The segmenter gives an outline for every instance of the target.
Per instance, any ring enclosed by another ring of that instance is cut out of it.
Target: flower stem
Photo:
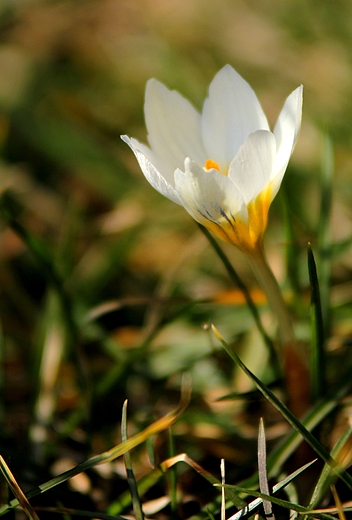
[[[307,410],[310,402],[310,395],[309,374],[307,366],[301,346],[295,337],[293,326],[290,315],[277,281],[266,259],[263,247],[256,249],[255,253],[247,255],[249,263],[259,283],[266,295],[270,306],[277,319],[279,339],[282,351],[283,366],[290,407],[293,413],[299,417]]]
[[[270,306],[278,322],[278,330],[280,343],[283,345],[290,343],[294,344],[296,341],[291,318],[278,283],[265,257],[265,254],[262,248],[254,254],[248,256],[249,263],[260,285],[265,293]]]

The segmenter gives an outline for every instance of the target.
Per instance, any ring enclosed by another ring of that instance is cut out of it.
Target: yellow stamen
[[[205,166],[204,166],[207,171],[211,169],[215,169],[219,171],[220,173],[220,168],[217,162],[214,161],[210,159],[209,159],[205,161]]]

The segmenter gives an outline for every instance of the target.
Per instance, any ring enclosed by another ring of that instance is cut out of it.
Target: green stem
[[[265,293],[271,308],[278,321],[279,340],[283,345],[292,344],[296,342],[291,318],[278,283],[270,267],[267,262],[263,249],[259,249],[253,254],[247,256],[248,261],[260,285]]]
[[[281,378],[281,371],[278,357],[271,339],[266,332],[261,320],[259,312],[251,296],[250,292],[236,271],[224,252],[208,229],[201,224],[197,223],[200,229],[205,236],[223,264],[229,275],[232,280],[241,291],[246,301],[246,303],[251,313],[257,327],[269,352],[271,365],[277,378]]]
[[[289,404],[292,411],[297,417],[302,416],[308,408],[310,403],[310,398],[309,377],[303,351],[299,342],[296,340],[290,315],[277,281],[273,273],[266,260],[263,248],[259,247],[254,253],[247,255],[248,260],[257,279],[267,297],[270,306],[277,319],[278,325],[279,339],[282,351],[282,358],[286,384],[289,400]]]

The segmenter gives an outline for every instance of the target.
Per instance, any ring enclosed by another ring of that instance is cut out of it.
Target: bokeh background
[[[228,62],[254,87],[272,127],[287,96],[299,85],[304,84],[304,106],[302,131],[281,190],[271,209],[266,241],[269,260],[296,312],[298,336],[309,339],[309,306],[306,250],[308,241],[318,248],[321,201],[321,172],[328,142],[333,142],[335,165],[330,233],[336,249],[332,273],[332,349],[351,333],[351,256],[350,252],[352,185],[352,2],[346,0],[91,0],[2,0],[0,4],[0,190],[15,203],[18,218],[55,266],[70,297],[78,335],[73,346],[56,294],[36,258],[4,220],[0,224],[1,409],[1,452],[10,457],[23,485],[30,487],[49,477],[57,460],[81,461],[84,454],[106,449],[117,441],[122,401],[128,396],[133,425],[137,430],[178,401],[181,373],[192,372],[195,402],[178,433],[178,448],[215,467],[221,455],[235,463],[253,464],[253,454],[247,445],[255,442],[258,404],[215,403],[214,397],[233,391],[242,392],[252,389],[247,379],[233,369],[227,358],[201,326],[214,321],[254,370],[263,372],[267,355],[240,293],[232,288],[225,270],[187,212],[155,192],[145,180],[130,149],[119,139],[122,133],[146,141],[143,111],[145,82],[153,76],[185,96],[200,110],[213,75]],[[265,325],[273,333],[274,322],[241,253],[222,245],[260,307]],[[273,437],[286,428],[272,411]],[[110,500],[106,485],[99,497],[103,504]],[[94,477],[80,493],[94,489]],[[288,244],[294,252],[294,263],[287,256]]]

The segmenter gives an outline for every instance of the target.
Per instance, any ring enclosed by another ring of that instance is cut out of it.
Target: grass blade
[[[141,502],[139,496],[137,485],[132,466],[130,451],[125,451],[124,458],[128,482],[132,498],[133,508],[135,514],[136,520],[144,520],[144,514],[142,508]],[[127,441],[127,401],[126,399],[123,405],[121,427],[121,434],[123,442]]]
[[[243,363],[237,354],[231,350],[228,344],[223,339],[217,330],[214,325],[211,325],[216,336],[222,344],[225,350],[233,360],[247,375],[254,383],[261,392],[289,423],[306,441],[322,459],[325,462],[329,464],[332,469],[345,483],[352,490],[352,478],[330,455],[320,443],[304,426],[292,413],[285,404],[280,401],[273,392],[252,373]]]
[[[262,494],[270,495],[267,471],[266,460],[266,440],[265,436],[264,423],[262,418],[260,418],[258,440],[258,463],[259,483],[259,487]],[[263,506],[266,519],[267,518],[275,519],[275,516],[273,514],[271,502],[263,499]]]
[[[313,251],[310,244],[308,244],[308,267],[311,292],[310,310],[311,314],[311,333],[312,337],[311,346],[311,390],[313,399],[316,400],[322,396],[325,388],[325,360],[324,343],[325,339],[323,319],[321,304],[319,283]]]
[[[318,227],[319,262],[318,267],[320,284],[321,304],[323,321],[325,328],[325,333],[327,333],[329,321],[329,315],[330,283],[332,256],[332,249],[330,228],[332,199],[332,182],[334,169],[333,145],[330,136],[326,135],[324,139],[324,143],[321,172],[321,196]]]
[[[221,458],[220,470],[221,468],[221,517],[220,515],[221,520],[226,520],[226,511],[225,490],[225,486],[226,482],[225,477],[225,460]]]
[[[27,516],[31,520],[39,520],[39,517],[33,509],[27,498],[18,484],[10,469],[6,463],[2,456],[0,456],[0,470],[12,491],[16,497],[18,503],[21,507]]]
[[[290,198],[284,185],[282,193],[282,204],[284,220],[286,244],[285,250],[286,256],[286,269],[287,277],[292,288],[296,295],[299,295],[301,287],[299,272],[299,263],[297,260],[301,250],[295,235],[293,223],[293,217],[290,205]]]
[[[177,485],[177,476],[176,469],[173,465],[168,473],[169,479],[169,487],[171,498],[171,509],[173,517],[176,518],[178,517],[178,508]],[[168,440],[168,446],[169,458],[175,457],[175,449],[174,440],[172,434],[171,427],[168,432],[169,433]]]
[[[346,518],[340,498],[334,485],[333,486],[332,484],[331,489],[335,502],[338,513],[339,519],[342,520],[346,520]]]
[[[315,488],[308,507],[313,510],[313,509],[317,508],[326,495],[326,492],[336,479],[336,475],[331,470],[330,465],[325,464]],[[351,437],[352,431],[350,425],[343,433],[334,446],[331,452],[332,457],[339,461],[342,466],[347,467],[351,461]],[[348,460],[344,460],[345,457]]]

